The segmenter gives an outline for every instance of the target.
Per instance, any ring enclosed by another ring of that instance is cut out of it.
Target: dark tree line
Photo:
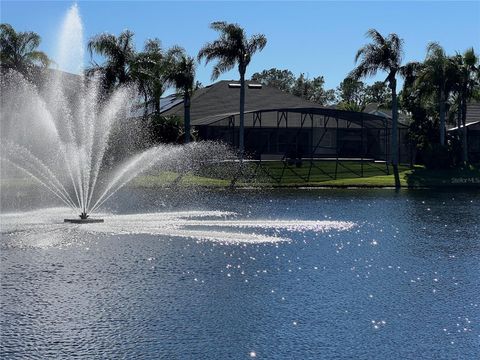
[[[336,89],[325,89],[325,80],[323,76],[320,76],[309,79],[303,72],[297,77],[289,70],[272,68],[252,75],[252,80],[270,86],[312,102],[325,106],[337,104],[343,109],[359,111],[363,111],[366,105],[371,103],[375,103],[382,107],[387,107],[391,105],[391,98],[387,86],[384,82],[378,81],[371,85],[367,85],[362,81],[350,78],[346,78]]]

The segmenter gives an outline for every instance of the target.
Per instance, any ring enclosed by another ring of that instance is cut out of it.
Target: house
[[[480,163],[480,102],[473,101],[468,104],[467,107],[466,125],[467,137],[468,153],[469,161],[473,163]],[[461,137],[463,133],[463,127],[459,127],[455,126],[447,130],[448,133],[455,136]]]
[[[392,123],[390,118],[364,112],[347,111],[324,107],[269,86],[247,81],[245,91],[245,151],[252,157],[258,159],[274,159],[296,157],[315,159],[328,158],[363,159],[390,161],[390,136]],[[196,91],[191,100],[191,123],[198,131],[200,138],[207,140],[221,140],[237,148],[239,136],[239,107],[240,85],[236,80],[218,82]],[[399,150],[401,162],[409,162],[409,149],[405,139],[406,125],[399,123]],[[162,109],[162,115],[175,115],[183,118],[183,102],[170,99],[168,107]]]
[[[387,118],[391,120],[392,118],[392,111],[393,110],[382,107],[377,103],[370,103],[365,106],[364,112],[375,115],[380,116]],[[401,112],[399,112],[398,115],[398,122],[403,125],[408,126],[410,120],[408,116]]]

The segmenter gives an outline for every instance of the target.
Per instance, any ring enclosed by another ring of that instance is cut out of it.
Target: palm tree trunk
[[[144,118],[146,119],[148,116],[148,95],[145,89],[143,90],[144,98]]]
[[[441,89],[440,94],[440,111],[439,109],[440,115],[440,143],[443,147],[445,144],[445,94],[444,89]]]
[[[461,105],[462,111],[462,130],[463,135],[462,138],[463,155],[463,159],[465,164],[468,164],[468,134],[466,124],[467,106],[467,102],[465,97],[462,97],[462,107]]]
[[[458,100],[457,117],[457,128],[458,130],[457,135],[459,142],[461,139],[461,132],[460,134],[461,123],[462,115],[461,117],[462,108],[462,104],[460,96]]]
[[[240,112],[239,116],[240,116],[239,139],[239,145],[240,159],[243,160],[244,154],[244,116],[245,94],[245,69],[241,69],[240,72]]]
[[[401,187],[398,169],[398,165],[399,161],[398,156],[398,109],[396,89],[396,79],[392,79],[390,84],[392,95],[392,139],[391,144],[392,164],[395,182],[395,188],[398,189]]]
[[[186,144],[190,142],[190,96],[187,90],[184,95],[184,130],[185,134],[184,143]]]
[[[154,108],[155,114],[156,116],[160,116],[160,109],[161,111],[160,104],[160,99],[155,99]]]
[[[459,94],[457,101],[458,102],[456,116],[457,114],[457,129],[456,136],[460,144],[461,142],[462,144],[461,157],[461,163],[464,164],[465,162],[464,154],[463,149],[463,141],[462,124],[461,126],[462,120],[462,114],[461,116],[462,110],[462,102],[461,97]]]

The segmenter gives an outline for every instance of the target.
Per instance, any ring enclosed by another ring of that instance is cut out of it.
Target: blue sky
[[[246,29],[248,35],[259,33],[265,34],[268,40],[267,47],[254,57],[247,71],[247,77],[257,71],[274,67],[293,71],[297,76],[301,71],[311,78],[320,75],[325,77],[327,89],[336,87],[354,66],[354,56],[357,49],[367,42],[365,32],[370,28],[375,28],[384,34],[395,32],[405,40],[405,61],[423,60],[427,42],[438,41],[451,54],[472,46],[480,52],[480,2],[414,1],[335,2],[331,1],[297,2],[278,1],[250,2],[217,1],[213,2],[197,1],[158,2],[124,1],[77,1],[84,26],[86,39],[102,31],[117,34],[126,28],[135,32],[137,49],[141,48],[146,38],[158,37],[165,48],[176,44],[184,47],[190,55],[196,55],[203,43],[216,39],[216,33],[208,27],[212,21],[222,20],[238,23]],[[74,1],[57,1],[53,2],[1,1],[1,22],[11,23],[17,31],[33,30],[42,36],[42,50],[54,58],[58,30],[67,11]],[[200,64],[198,68],[198,79],[204,84],[210,84],[211,67]],[[235,79],[239,76],[235,70],[223,75],[220,79]]]

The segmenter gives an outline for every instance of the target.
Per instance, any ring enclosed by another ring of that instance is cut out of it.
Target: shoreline
[[[239,178],[236,182],[233,177],[228,176],[223,178],[213,177],[209,174],[180,173],[169,171],[140,175],[124,186],[128,188],[149,189],[189,189],[193,188],[216,189],[263,190],[274,189],[297,189],[301,190],[318,189],[388,189],[395,190],[393,175],[375,175],[360,177],[343,177],[312,181],[300,181],[296,178],[277,179],[264,177],[252,177],[250,182]],[[431,170],[420,167],[406,170],[400,172],[401,185],[400,189],[414,190],[429,189],[453,189],[476,190],[480,189],[480,169],[473,167],[462,169]],[[31,178],[11,178],[9,179],[1,179],[0,184],[1,191],[27,191],[33,188],[42,188]]]

